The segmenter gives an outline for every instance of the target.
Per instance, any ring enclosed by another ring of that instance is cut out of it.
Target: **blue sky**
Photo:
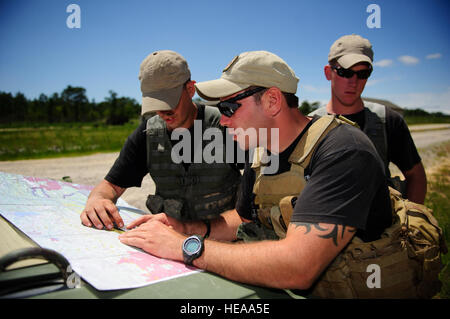
[[[61,91],[68,85],[85,87],[89,100],[102,101],[111,89],[121,96],[128,96],[140,101],[138,74],[141,61],[151,52],[162,49],[170,49],[181,53],[189,63],[193,80],[202,81],[218,78],[222,70],[235,55],[249,50],[266,50],[278,54],[293,68],[300,79],[297,94],[301,100],[327,102],[330,93],[329,84],[323,74],[323,67],[327,62],[329,47],[340,36],[353,33],[359,34],[371,41],[374,51],[375,68],[363,96],[387,99],[403,107],[450,113],[450,47],[449,43],[450,25],[450,2],[446,0],[407,0],[384,1],[370,0],[264,1],[217,1],[209,0],[178,1],[170,0],[160,1],[76,0],[0,1],[0,91],[24,93],[28,98],[37,98],[41,92],[49,95]],[[67,6],[73,2],[81,7],[81,29],[71,29],[66,26]],[[368,5],[373,3],[380,6],[381,28],[369,28],[365,22],[371,13],[366,12]]]

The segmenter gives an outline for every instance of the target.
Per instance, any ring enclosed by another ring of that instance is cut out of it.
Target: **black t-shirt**
[[[408,127],[401,115],[389,107],[386,107],[386,122],[387,148],[387,160],[393,163],[402,171],[408,171],[415,165],[421,161],[421,159],[416,148]],[[365,122],[364,110],[357,113],[345,115],[344,116],[352,121],[356,122],[362,130],[364,130]]]
[[[127,139],[117,159],[105,178],[108,181],[113,184],[123,188],[136,187],[140,187],[143,179],[148,172],[147,161],[146,122],[147,121],[142,121],[132,134]],[[191,154],[193,158],[194,152],[195,144],[202,141],[195,141],[194,138],[195,137],[192,126],[190,129],[190,135],[192,140],[190,145],[192,146]],[[204,111],[205,107],[202,105],[197,105],[198,109],[196,120],[204,120]],[[230,165],[237,170],[243,166],[242,164],[237,164],[231,163]],[[182,141],[176,140],[170,140],[173,145]],[[190,163],[183,163],[186,169],[189,167]],[[234,148],[238,147],[236,142]],[[225,144],[225,136],[223,140]],[[233,154],[237,154],[236,150]]]
[[[391,225],[391,207],[389,193],[383,171],[383,164],[373,145],[365,134],[360,130],[349,125],[341,125],[330,131],[317,147],[305,172],[309,177],[305,187],[298,197],[294,209],[291,222],[323,223],[338,224],[357,228],[356,235],[365,241],[377,240],[385,228]],[[254,199],[253,188],[255,180],[255,173],[250,163],[246,163],[242,184],[241,191],[238,197],[237,210],[240,215],[247,219],[251,219],[252,203]],[[286,150],[279,154],[279,174],[291,167],[287,160],[307,127],[299,137]],[[316,116],[313,121],[317,120]]]

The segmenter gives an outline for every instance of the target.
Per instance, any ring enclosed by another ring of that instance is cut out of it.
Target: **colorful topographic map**
[[[159,258],[123,244],[118,239],[119,232],[113,231],[100,230],[86,227],[81,224],[79,216],[93,187],[42,178],[30,177],[0,172],[0,214],[7,220],[24,233],[40,246],[54,250],[66,257],[70,263],[73,270],[86,281],[99,290],[110,290],[134,288],[139,287],[180,276],[188,275],[197,272],[191,268],[188,268],[182,263],[172,261]],[[120,213],[126,224],[139,217],[143,213],[120,199],[117,203]]]

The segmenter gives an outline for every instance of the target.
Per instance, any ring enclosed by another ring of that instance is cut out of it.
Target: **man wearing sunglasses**
[[[195,132],[196,128],[203,131],[216,129],[219,134],[224,134],[224,130],[220,125],[220,114],[216,108],[193,103],[192,98],[196,91],[187,62],[180,54],[169,50],[160,50],[152,53],[145,58],[140,67],[139,77],[143,97],[142,102],[142,115],[144,119],[139,126],[128,138],[116,161],[103,181],[92,190],[81,216],[82,223],[87,226],[111,229],[115,225],[121,228],[125,226],[115,204],[117,200],[128,187],[140,187],[144,176],[149,174],[155,183],[156,193],[147,197],[146,205],[154,215],[146,215],[127,226],[134,227],[152,218],[174,219],[182,221],[191,220],[198,220],[207,225],[211,219],[228,209],[234,209],[237,189],[241,176],[239,169],[235,164],[226,161],[210,163],[193,159],[196,152],[202,152],[205,143],[202,138],[195,140],[195,136],[203,136],[203,132]],[[175,129],[184,129],[190,143],[190,157],[180,163],[173,160],[171,151],[180,141],[171,137]]]
[[[293,70],[279,57],[267,51],[254,51],[243,53],[233,59],[223,71],[221,78],[196,84],[197,92],[203,99],[219,101],[217,106],[222,114],[221,125],[231,129],[278,129],[278,135],[258,135],[257,140],[247,143],[235,136],[242,148],[248,149],[255,146],[267,146],[267,153],[255,151],[253,161],[246,162],[236,210],[226,212],[212,222],[208,240],[197,235],[205,233],[205,226],[197,221],[183,224],[157,220],[152,220],[143,224],[139,228],[126,232],[119,237],[123,243],[138,247],[156,256],[182,261],[236,281],[277,288],[306,289],[312,286],[319,276],[355,235],[365,241],[378,239],[383,230],[391,224],[391,207],[387,185],[383,173],[383,164],[367,136],[357,128],[337,120],[333,116],[309,118],[299,112],[296,93],[298,80]],[[279,166],[276,173],[267,174],[262,159],[265,155],[271,160],[278,156]],[[242,239],[246,243],[231,243],[237,239]]]
[[[343,36],[334,42],[330,49],[328,57],[329,64],[324,67],[325,78],[331,82],[331,98],[327,105],[309,114],[310,115],[340,114],[357,123],[361,129],[365,132],[374,144],[385,165],[385,170],[389,184],[402,192],[405,197],[414,202],[423,203],[426,195],[427,185],[425,171],[407,125],[401,116],[390,108],[380,104],[363,101],[361,97],[366,83],[372,72],[373,51],[371,43],[366,39],[358,35],[353,34]],[[390,178],[389,163],[394,163],[402,172],[405,177],[405,183],[400,182],[399,178]]]

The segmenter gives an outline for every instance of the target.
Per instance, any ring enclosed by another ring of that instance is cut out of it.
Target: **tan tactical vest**
[[[372,242],[364,242],[355,236],[318,279],[312,288],[312,295],[325,298],[430,298],[439,292],[441,284],[438,278],[441,267],[441,253],[447,252],[441,229],[429,209],[422,205],[411,202],[402,198],[399,192],[390,188],[393,218],[393,225],[384,231],[380,239]],[[293,212],[292,199],[302,191],[306,183],[303,171],[308,165],[315,148],[331,129],[345,122],[351,122],[342,117],[337,118],[333,115],[326,115],[314,122],[302,138],[289,159],[291,166],[290,171],[274,176],[263,175],[262,156],[262,150],[256,151],[252,167],[256,173],[256,179],[253,191],[255,195],[255,203],[259,206],[258,217],[263,227],[257,228],[255,223],[243,224],[238,231],[238,237],[247,240],[284,238]],[[369,282],[373,265],[379,266],[379,287],[373,287]],[[248,236],[248,232],[256,237]]]
[[[253,192],[256,196],[254,202],[259,208],[258,213],[258,217],[262,224],[268,228],[273,228],[279,238],[284,238],[292,213],[292,207],[291,200],[295,197],[302,191],[306,184],[304,176],[304,170],[309,164],[312,155],[315,148],[328,132],[345,121],[354,124],[343,117],[338,118],[332,115],[327,115],[315,121],[305,133],[290,156],[288,160],[292,168],[288,171],[278,175],[263,175],[264,168],[260,162],[268,162],[263,159],[264,151],[261,147],[255,151],[252,167],[255,170],[256,176]]]

